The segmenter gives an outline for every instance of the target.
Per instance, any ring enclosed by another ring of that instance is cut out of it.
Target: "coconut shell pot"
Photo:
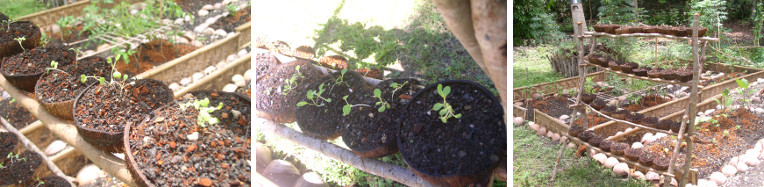
[[[617,108],[614,106],[607,106],[605,107],[600,110],[598,110],[604,114],[604,115],[611,116],[617,111]]]
[[[596,135],[592,130],[586,130],[586,131],[579,133],[577,137],[583,141],[589,142],[588,141],[588,140]]]
[[[657,125],[657,128],[663,130],[671,130],[671,126],[676,122],[672,120],[660,120]]]
[[[624,151],[628,148],[629,148],[629,145],[625,143],[619,142],[615,143],[611,146],[611,150],[610,152],[615,154],[618,155],[622,156],[624,155]]]
[[[592,94],[584,93],[581,95],[581,101],[587,104],[591,103],[595,98],[596,100],[596,95]]]
[[[678,81],[683,82],[688,82],[692,80],[693,76],[692,69],[680,69],[675,71],[676,76]]]
[[[650,70],[648,70],[647,75],[650,78],[661,78],[661,71],[664,69],[660,68],[654,68]]]
[[[653,163],[653,157],[654,157],[652,153],[645,151],[643,151],[643,153],[639,158],[639,163],[643,165],[648,167],[652,167]]]
[[[608,64],[610,69],[614,71],[619,71],[621,70],[621,66],[622,62],[618,61],[609,61],[609,63]]]
[[[676,76],[675,71],[674,69],[665,69],[661,71],[661,79],[666,80],[676,80]]]
[[[582,126],[573,124],[569,129],[568,133],[570,136],[577,137],[581,132],[585,131],[585,128]]]
[[[635,72],[632,70],[639,67],[639,64],[632,62],[626,62],[621,65],[621,70],[622,72],[631,74]]]
[[[602,151],[610,152],[612,145],[613,147],[614,141],[605,139],[600,142],[599,147]]]
[[[648,127],[656,128],[658,127],[658,123],[659,119],[655,117],[646,117],[642,120],[642,124]]]
[[[614,113],[613,114],[611,117],[621,120],[625,120],[627,115],[631,113],[627,110],[619,110]]]
[[[599,110],[607,106],[605,102],[601,99],[596,99],[589,105],[596,110]]]
[[[652,69],[648,67],[642,67],[634,69],[633,70],[633,74],[639,76],[647,77],[647,72]]]
[[[600,136],[596,134],[595,133],[592,137],[587,140],[587,141],[591,146],[595,147],[599,147],[600,144],[604,139]]]
[[[660,170],[667,170],[670,162],[670,158],[663,156],[654,156],[653,160],[652,158],[653,168]]]
[[[628,159],[634,161],[638,161],[640,156],[643,154],[643,148],[628,148],[624,150],[624,156]]]

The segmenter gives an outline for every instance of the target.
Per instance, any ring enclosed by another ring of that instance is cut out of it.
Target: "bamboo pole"
[[[689,107],[688,119],[687,123],[682,126],[689,126],[685,128],[687,132],[687,147],[685,159],[685,163],[683,169],[684,172],[680,181],[680,186],[684,186],[686,183],[686,175],[689,170],[689,166],[691,165],[692,153],[694,146],[694,142],[691,140],[693,136],[694,126],[695,125],[697,97],[699,77],[699,58],[698,33],[699,25],[698,27],[699,13],[694,13],[693,18],[693,53],[693,81],[690,98]]]
[[[0,122],[5,129],[17,136],[19,141],[27,148],[31,151],[37,154],[42,158],[43,162],[51,172],[55,175],[64,179],[72,186],[75,186],[71,182],[71,178],[66,175],[50,160],[46,154],[39,150],[39,148],[35,145],[14,127],[9,123],[8,123],[6,119],[0,116]],[[20,153],[15,153],[18,154]]]
[[[334,159],[375,175],[393,180],[409,186],[430,186],[432,185],[419,177],[412,171],[403,167],[373,159],[367,158],[363,158],[355,154],[350,151],[331,143],[313,138],[303,134],[281,124],[276,124],[270,121],[260,118],[254,118],[254,126],[266,134],[273,134],[287,139],[310,149],[317,151]]]

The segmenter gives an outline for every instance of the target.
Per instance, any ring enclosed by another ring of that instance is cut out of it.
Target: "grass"
[[[15,19],[22,16],[31,14],[40,11],[47,9],[46,5],[35,0],[0,0],[0,12],[6,15],[11,19]]]
[[[649,186],[648,182],[631,179],[622,179],[614,174],[611,169],[606,169],[590,157],[576,158],[572,149],[566,149],[560,163],[555,181],[550,184],[550,180],[554,166],[554,162],[561,145],[550,140],[536,135],[534,131],[527,126],[515,126],[513,132],[513,184],[519,186],[590,186],[594,184],[596,186]]]
[[[550,45],[544,45],[536,47],[514,47],[513,54],[513,61],[512,65],[513,71],[513,88],[526,86],[555,81],[563,78],[561,74],[554,72],[551,68],[550,61],[545,57],[552,54],[555,47]]]

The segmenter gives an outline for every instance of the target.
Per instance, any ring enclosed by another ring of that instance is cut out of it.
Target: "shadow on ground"
[[[316,31],[313,39],[315,43],[314,48],[318,57],[329,55],[333,53],[346,57],[350,62],[352,68],[362,67],[383,69],[387,72],[385,78],[411,77],[423,79],[427,84],[449,79],[461,79],[475,81],[495,92],[493,84],[455,37],[448,31],[443,20],[433,5],[428,1],[417,8],[416,15],[411,16],[409,23],[401,29],[395,28],[387,30],[379,26],[371,26],[358,22],[351,23],[347,20],[338,18],[338,13],[343,9],[344,1],[334,10],[334,15]]]

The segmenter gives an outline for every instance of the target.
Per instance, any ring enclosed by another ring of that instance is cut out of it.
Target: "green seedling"
[[[349,114],[351,111],[352,107],[363,106],[369,107],[369,105],[363,104],[351,104],[347,101],[348,95],[347,95],[343,97],[343,99],[346,103],[347,104],[343,106],[343,116],[349,115]]]
[[[386,109],[391,107],[389,103],[383,100],[381,96],[381,91],[380,89],[376,89],[373,91],[374,97],[378,98],[379,101],[374,105],[379,106],[381,106],[378,108],[378,112],[384,112]]]
[[[729,131],[728,130],[724,130],[723,133],[724,136],[728,136],[729,135]]]
[[[39,179],[39,177],[36,177],[37,184],[35,185],[38,186],[45,185],[45,182]]]
[[[229,15],[227,16],[235,16],[238,10],[238,6],[234,4],[228,4],[230,5],[226,5],[226,7],[228,11]]]
[[[9,103],[14,103],[16,101],[15,97],[14,99],[13,97]]]
[[[0,21],[0,25],[1,24],[7,25],[6,26],[7,31],[10,31],[10,26],[12,22],[13,24],[13,21],[9,19],[8,20],[4,20]],[[0,30],[2,29],[0,26]]]
[[[211,115],[214,111],[219,110],[223,107],[223,103],[221,101],[217,107],[209,107],[210,102],[209,98],[205,98],[201,100],[196,99],[185,104],[181,106],[181,110],[184,110],[190,105],[199,111],[197,119],[197,124],[204,128],[208,125],[214,125],[219,123],[219,119]]]
[[[335,78],[335,84],[338,84],[343,83],[349,86],[344,80],[344,75],[346,74],[347,70],[347,68],[343,68],[341,71],[340,77],[339,75],[337,78],[336,80]]]
[[[432,110],[437,111],[439,111],[440,119],[441,119],[443,123],[447,123],[447,120],[452,117],[458,119],[463,115],[459,114],[454,114],[454,112],[453,108],[446,100],[447,97],[450,93],[450,86],[443,87],[441,83],[437,87],[437,92],[443,99],[443,103],[437,103],[433,106]]]
[[[312,105],[318,107],[324,106],[324,103],[318,104],[318,101],[322,100],[327,103],[331,103],[332,102],[331,98],[325,98],[320,95],[325,91],[324,88],[325,85],[323,83],[319,85],[319,89],[317,93],[315,90],[308,90],[306,94],[306,98],[311,102],[309,103],[305,101],[298,102],[296,106],[301,107],[299,106]],[[316,99],[321,99],[317,101]]]
[[[46,68],[46,73],[50,73],[48,72],[53,69],[54,70],[58,70],[58,62],[57,62],[54,60],[53,62],[52,60],[49,68]]]
[[[390,87],[394,89],[393,90],[391,96],[391,100],[394,100],[395,92],[399,91],[401,89],[407,84],[410,82],[406,81],[404,83],[400,84],[399,84],[395,82],[391,83],[390,86]]]
[[[26,37],[24,36],[21,37],[13,39],[16,40],[24,51],[26,51],[26,50],[23,46],[22,42],[26,40]]]
[[[740,88],[735,91],[739,94],[743,95],[743,96],[739,101],[743,102],[740,104],[746,104],[751,102],[753,100],[748,96],[752,94],[757,91],[753,89],[749,89],[750,85],[750,84],[747,79],[737,79],[735,80],[739,87]]]
[[[719,106],[722,106],[722,109],[725,109],[732,105],[733,101],[733,98],[728,94],[730,94],[730,90],[727,88],[725,88],[725,89],[722,93],[721,101],[720,99],[715,99],[715,100]]]
[[[305,76],[298,70],[300,70],[300,66],[298,64],[295,69],[297,73],[291,75],[293,76],[289,79],[286,79],[284,80],[285,84],[283,90],[283,95],[287,95],[298,86],[296,81],[298,77],[299,78],[305,78]]]

